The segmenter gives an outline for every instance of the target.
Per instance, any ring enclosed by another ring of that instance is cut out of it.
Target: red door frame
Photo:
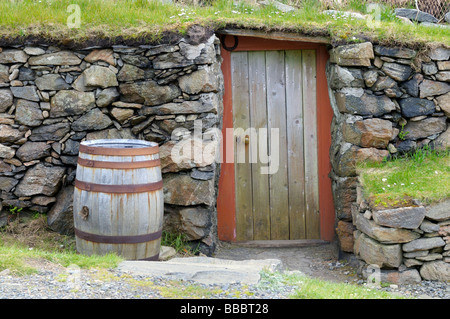
[[[331,170],[329,151],[331,144],[331,122],[334,114],[330,105],[325,69],[329,56],[325,45],[323,44],[276,40],[246,36],[238,36],[237,46],[233,51],[287,50],[311,49],[316,51],[316,63],[317,109],[318,159],[320,227],[320,239],[330,241],[334,239],[334,230],[335,214],[331,184],[331,180],[328,175]],[[235,178],[234,163],[227,163],[226,146],[227,141],[226,128],[233,128],[231,68],[230,52],[221,47],[222,64],[221,68],[224,76],[223,117],[222,134],[223,138],[222,149],[222,158],[217,201],[218,225],[218,235],[220,240],[227,241],[236,241]],[[233,36],[226,36],[226,47],[234,46]]]

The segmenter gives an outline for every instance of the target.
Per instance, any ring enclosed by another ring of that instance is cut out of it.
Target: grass
[[[382,43],[398,43],[410,46],[419,47],[432,43],[449,43],[450,30],[446,29],[424,27],[416,24],[412,25],[403,24],[394,16],[392,7],[385,5],[381,6],[379,11],[380,25],[372,25],[365,20],[358,20],[341,17],[333,17],[322,12],[326,7],[318,0],[304,0],[296,2],[297,7],[295,11],[287,13],[279,12],[274,6],[258,7],[243,1],[236,5],[230,0],[217,0],[205,6],[182,4],[164,4],[158,1],[136,0],[43,0],[39,1],[31,0],[16,1],[0,0],[0,39],[16,42],[32,37],[36,37],[63,44],[87,41],[99,41],[107,38],[109,43],[122,40],[137,41],[158,41],[167,32],[185,33],[190,26],[197,24],[216,29],[229,27],[294,32],[307,35],[314,35],[330,37],[331,41],[357,42],[370,40]],[[345,6],[338,8],[367,14],[367,1],[349,0]],[[69,5],[79,5],[80,27],[69,28],[77,20],[73,19],[77,12],[69,8]]]
[[[43,260],[65,267],[72,265],[76,265],[82,268],[115,268],[122,259],[118,256],[114,254],[110,254],[102,256],[88,256],[76,253],[74,238],[58,234],[48,230],[46,226],[46,216],[37,214],[30,218],[17,218],[0,231],[0,271],[7,269],[12,273],[16,275],[27,275],[38,272],[38,269],[33,265],[38,264]]]
[[[365,197],[373,201],[375,205],[387,206],[391,205],[401,204],[402,200],[409,198],[417,199],[425,203],[439,202],[439,201],[450,198],[450,152],[436,151],[427,147],[417,150],[409,155],[380,163],[359,163],[358,170]]]
[[[306,277],[302,277],[300,280],[300,288],[290,297],[294,299],[405,299],[403,297],[380,290],[351,284],[341,283],[334,283],[317,279]]]
[[[214,298],[218,293],[228,298],[244,299],[255,295],[249,287],[243,286],[240,290],[235,289],[225,290],[219,287],[215,288],[209,288],[199,284],[190,284],[183,281],[173,280],[161,285],[153,281],[151,277],[138,280],[127,274],[117,277],[107,270],[116,268],[122,259],[114,254],[102,256],[87,256],[76,253],[72,237],[65,236],[49,231],[46,227],[46,220],[44,215],[37,214],[30,218],[21,217],[0,230],[0,272],[6,269],[14,276],[30,275],[38,272],[37,266],[67,267],[75,265],[81,268],[94,270],[85,280],[104,281],[123,280],[129,284],[141,290],[150,289],[158,291],[161,297],[173,299],[195,299]],[[388,299],[397,297],[386,292],[349,284],[339,284],[310,278],[297,273],[284,273],[263,271],[258,285],[266,290],[278,289],[282,286],[291,286],[295,288],[295,292],[289,298],[298,299]],[[62,271],[58,277],[61,282],[66,282],[68,275],[67,271]],[[177,236],[165,234],[171,240]]]

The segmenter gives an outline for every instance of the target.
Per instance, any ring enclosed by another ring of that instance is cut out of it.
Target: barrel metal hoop
[[[162,229],[156,232],[148,234],[140,235],[117,236],[103,235],[94,234],[85,232],[75,228],[75,235],[79,238],[87,241],[99,243],[110,244],[135,244],[148,242],[156,240],[161,238],[162,233]]]
[[[98,155],[121,156],[125,156],[148,155],[153,155],[159,153],[159,146],[148,147],[128,148],[120,148],[100,147],[96,147],[88,146],[80,144],[79,148],[79,152],[82,153],[94,155]]]
[[[145,168],[149,168],[156,167],[160,165],[160,159],[156,159],[143,161],[131,162],[120,162],[100,161],[85,159],[78,157],[78,164],[85,167],[98,168],[121,169],[130,169]]]
[[[160,190],[163,186],[163,181],[161,180],[157,182],[144,184],[136,184],[118,185],[114,185],[98,184],[81,181],[77,179],[75,181],[75,187],[81,190],[96,192],[111,193],[139,193]]]

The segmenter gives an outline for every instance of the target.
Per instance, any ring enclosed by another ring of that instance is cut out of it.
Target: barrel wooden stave
[[[75,187],[74,196],[74,222],[75,228],[87,233],[92,234],[111,236],[130,236],[152,234],[161,230],[163,221],[163,193],[162,188],[157,190],[137,193],[109,193],[88,191]],[[160,166],[141,168],[125,169],[97,168],[78,165],[76,175],[79,181],[108,185],[130,185],[154,183],[161,180],[161,171]],[[140,243],[115,244],[97,242],[80,238],[77,235],[76,240],[78,251],[88,255],[115,252],[126,259],[145,259],[150,258],[158,254],[161,240],[160,235],[157,239]],[[80,149],[79,158],[102,162],[138,162],[159,159],[159,154],[128,156],[100,155],[82,153]],[[85,221],[79,213],[85,205],[89,207],[89,215]]]

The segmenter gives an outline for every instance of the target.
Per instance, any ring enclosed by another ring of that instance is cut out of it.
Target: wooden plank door
[[[235,148],[236,240],[320,239],[319,226],[316,103],[316,58],[314,50],[291,50],[283,51],[272,51],[231,52],[232,101],[233,107],[233,125],[235,132]],[[276,168],[267,174],[261,171],[271,165]]]

